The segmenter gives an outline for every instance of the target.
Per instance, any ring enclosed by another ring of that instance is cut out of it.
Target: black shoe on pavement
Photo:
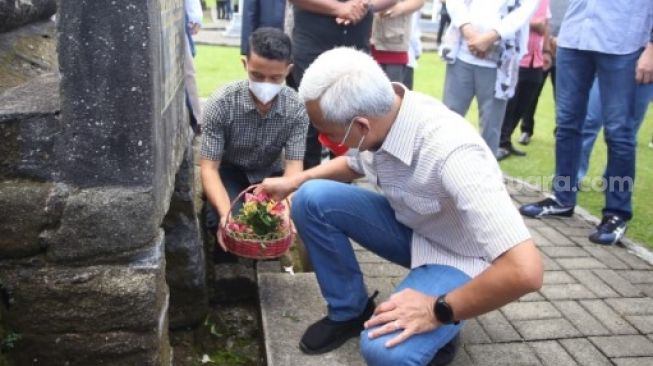
[[[556,200],[552,198],[548,198],[541,201],[529,204],[524,205],[519,208],[519,212],[523,215],[529,217],[537,218],[547,216],[558,216],[569,217],[573,215],[574,210],[574,206],[563,206]]]
[[[450,364],[454,359],[458,348],[459,338],[459,333],[454,338],[442,347],[436,354],[433,359],[427,366],[444,366]]]
[[[589,240],[597,244],[606,245],[614,245],[622,239],[627,229],[627,222],[616,215],[605,215],[601,222],[589,237]]]
[[[378,291],[374,291],[376,292],[370,297],[363,313],[356,318],[346,321],[336,321],[330,320],[327,316],[316,322],[307,328],[299,344],[301,351],[307,354],[320,354],[328,352],[339,347],[349,339],[358,336],[364,328],[363,323],[370,319],[373,314],[375,307],[374,298],[378,295]]]

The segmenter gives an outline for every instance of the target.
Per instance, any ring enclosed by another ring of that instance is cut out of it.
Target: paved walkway
[[[545,265],[544,287],[538,292],[530,294],[498,310],[467,321],[462,333],[462,344],[453,366],[486,365],[540,365],[553,366],[582,365],[653,366],[653,266],[621,246],[605,247],[592,244],[587,237],[593,225],[577,215],[570,219],[525,220],[543,256]],[[269,262],[260,264],[258,278],[268,366],[345,365],[352,366],[365,365],[358,351],[357,340],[352,340],[336,351],[319,356],[305,356],[298,350],[297,343],[306,327],[325,314],[325,306],[313,273],[292,275],[278,272],[278,265]],[[406,273],[405,269],[384,260],[358,246],[356,250],[370,292],[377,288],[381,292],[380,299],[387,298],[394,287]],[[509,182],[508,187],[516,205],[541,199],[541,194],[529,188],[516,189],[515,184]]]

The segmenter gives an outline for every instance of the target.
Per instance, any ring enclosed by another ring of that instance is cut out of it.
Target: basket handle
[[[231,213],[239,200],[243,197],[244,194],[249,192],[261,185],[259,184],[253,184],[246,188],[238,194],[236,198],[232,201],[229,211],[227,213],[227,217],[224,224],[223,229],[226,228],[227,224],[232,220],[231,215]],[[285,201],[288,212],[289,212],[290,208],[290,203],[287,197],[283,199]],[[292,225],[293,225],[290,219],[289,214],[287,218],[287,219],[291,226]]]

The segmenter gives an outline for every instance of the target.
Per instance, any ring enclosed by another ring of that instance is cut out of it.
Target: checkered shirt
[[[255,183],[271,175],[283,171],[282,150],[285,150],[285,160],[303,160],[305,149],[306,137],[309,121],[305,108],[295,91],[285,85],[274,101],[271,109],[264,117],[258,112],[248,86],[248,79],[227,84],[212,95],[205,106],[203,121],[203,137],[200,155],[202,159],[218,161],[237,167],[245,172],[250,182]]]

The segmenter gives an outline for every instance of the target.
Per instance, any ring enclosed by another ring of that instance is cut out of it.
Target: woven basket
[[[285,254],[289,250],[294,238],[293,230],[291,228],[289,213],[289,204],[286,198],[286,214],[285,216],[287,221],[286,230],[284,237],[277,239],[269,240],[254,238],[245,239],[236,237],[229,227],[229,223],[233,220],[231,217],[231,213],[237,203],[243,195],[257,187],[257,185],[253,185],[242,191],[232,202],[225,224],[222,228],[222,238],[224,243],[229,251],[237,256],[255,259],[270,259],[277,258]]]

